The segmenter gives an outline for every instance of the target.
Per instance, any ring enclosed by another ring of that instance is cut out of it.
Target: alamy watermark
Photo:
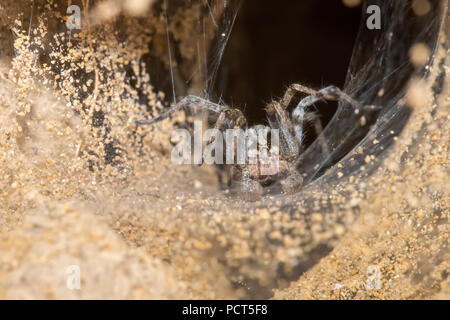
[[[374,265],[370,265],[367,269],[366,273],[368,277],[366,281],[366,289],[369,290],[379,290],[383,288],[381,277],[382,279],[382,274],[381,270],[378,266]]]
[[[66,268],[67,279],[66,280],[66,285],[67,289],[72,290],[81,290],[81,268],[77,265],[71,265]]]
[[[239,128],[229,129],[222,131],[214,128],[203,131],[203,122],[199,120],[194,122],[193,138],[190,131],[185,129],[179,129],[174,132],[171,140],[176,142],[171,154],[172,162],[176,164],[191,164],[200,165],[204,163],[210,165],[214,164],[221,165],[225,164],[230,165],[260,165],[262,175],[271,175],[276,174],[279,170],[280,143],[279,130],[263,126],[258,126],[244,130]]]
[[[79,6],[75,5],[70,5],[67,9],[66,13],[68,14],[66,23],[66,27],[70,30],[81,30],[81,10]]]
[[[81,8],[77,5],[72,5],[68,7],[66,12],[68,16],[67,15],[66,27],[70,30],[80,30],[82,26],[81,25]],[[366,25],[369,30],[381,30],[381,8],[377,5],[371,5],[367,7],[366,13],[370,15],[367,20]]]
[[[381,28],[381,8],[377,5],[371,5],[367,7],[367,14],[371,15],[367,19],[366,25],[369,30],[380,30]]]

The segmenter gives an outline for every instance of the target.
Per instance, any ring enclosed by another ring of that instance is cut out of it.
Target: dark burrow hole
[[[361,18],[361,7],[351,8],[345,7],[341,1],[313,0],[292,1],[288,0],[244,0],[240,10],[220,67],[214,90],[215,99],[221,98],[230,106],[237,107],[244,111],[250,125],[265,123],[266,117],[264,106],[273,99],[282,97],[287,87],[293,83],[300,83],[316,89],[329,85],[334,85],[343,88]],[[323,126],[330,121],[337,109],[337,103],[330,102],[316,104]],[[308,146],[316,138],[314,130],[310,130],[305,142]]]

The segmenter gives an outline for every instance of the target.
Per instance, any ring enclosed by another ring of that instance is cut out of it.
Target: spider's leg
[[[290,86],[289,86],[284,95],[282,99],[281,98],[281,103],[284,108],[287,109],[292,100],[298,91],[292,85]]]
[[[280,130],[280,135],[281,155],[284,159],[289,160],[298,156],[300,149],[300,145],[296,138],[293,126],[286,112],[280,103],[274,101],[269,104],[266,111],[268,115],[269,121],[272,127]]]
[[[308,87],[298,84],[293,83],[289,86],[284,95],[281,101],[282,105],[286,108],[288,107],[292,100],[294,96],[298,93],[303,93],[309,96],[312,96],[319,97],[323,95],[318,91]]]
[[[227,117],[227,113],[225,110],[221,112],[215,124],[214,129],[219,130],[221,130],[220,129],[224,123]]]
[[[230,117],[232,118],[234,126],[234,128],[239,128],[243,129],[247,124],[247,120],[241,110],[234,108],[236,109],[231,109],[231,112]]]
[[[339,99],[341,94],[345,95],[345,99],[354,100],[344,93],[338,88],[334,86],[330,86],[318,91],[308,87],[298,84],[290,85],[281,101],[284,108],[288,107],[292,99],[296,93],[303,93],[320,99],[316,100],[317,101],[321,99],[331,100],[335,100]]]
[[[293,84],[291,87],[298,91],[309,95],[300,101],[296,108],[292,111],[292,120],[297,138],[301,139],[303,135],[303,125],[304,121],[314,121],[314,127],[321,145],[325,153],[327,153],[329,149],[324,136],[322,135],[323,127],[319,118],[312,113],[306,112],[306,108],[322,100],[336,101],[341,100],[350,104],[354,109],[357,115],[361,110],[370,111],[381,109],[375,106],[360,106],[362,105],[336,86],[330,86],[318,91],[297,84]]]
[[[281,101],[282,105],[286,108],[288,107],[296,93],[302,93],[306,94],[310,96],[320,96],[321,94],[317,91],[308,87],[298,84],[293,84],[288,87]]]
[[[300,189],[303,184],[303,178],[298,172],[295,167],[294,162],[297,157],[300,153],[301,147],[301,143],[297,139],[293,130],[291,121],[288,119],[284,110],[279,110],[279,108],[275,107],[278,111],[277,110],[277,115],[281,114],[285,116],[280,116],[280,118],[277,122],[281,133],[280,141],[281,149],[281,153],[280,158],[287,161],[287,176],[280,181],[283,191],[287,194],[292,194],[296,192]]]
[[[215,123],[214,128],[218,132],[223,126],[225,124],[229,125],[231,127],[237,127],[237,123],[239,118],[236,119],[236,114],[239,114],[235,111],[238,109],[224,108],[220,113]],[[215,141],[215,137],[213,136],[208,142],[209,145]],[[226,121],[229,120],[228,122]]]
[[[301,143],[304,137],[304,123],[310,121],[314,121],[314,127],[324,149],[324,150],[328,150],[328,145],[321,134],[323,129],[319,118],[314,116],[313,112],[309,112],[305,109],[322,100],[336,101],[340,99],[348,102],[357,109],[359,109],[359,104],[348,95],[335,86],[330,86],[318,91],[298,84],[294,84],[290,86],[291,91],[295,91],[308,94],[308,96],[302,99],[292,113],[292,119],[294,130],[297,140]]]
[[[166,119],[171,115],[176,112],[185,108],[192,107],[197,107],[202,109],[206,111],[210,111],[214,113],[219,114],[229,108],[228,107],[213,103],[207,100],[193,95],[189,95],[184,98],[174,106],[164,113],[154,119],[140,120],[136,121],[136,125],[151,125],[162,121]]]
[[[297,106],[293,111],[291,116],[292,120],[293,128],[294,128],[295,136],[300,145],[302,145],[304,138],[304,122],[308,120],[306,120],[307,116],[306,107],[301,107]]]
[[[281,182],[282,189],[287,194],[291,194],[297,192],[303,184],[303,178],[294,165],[289,160],[296,157],[300,153],[304,134],[303,129],[303,125],[304,121],[310,121],[310,114],[306,111],[306,107],[298,106],[295,110],[295,116],[293,113],[292,121],[288,118],[286,110],[297,92],[304,93],[309,95],[313,101],[310,104],[322,99],[328,98],[335,100],[334,96],[331,96],[332,90],[320,92],[298,84],[293,84],[287,89],[285,94],[280,103],[273,102],[268,108],[268,115],[274,112],[277,116],[277,122],[276,124],[282,133],[282,142],[282,157],[288,160],[287,176]]]
[[[294,128],[291,122],[281,104],[277,102],[273,102],[268,106],[267,111],[269,118],[273,118],[274,113],[276,121],[271,125],[279,129],[281,133],[280,137],[281,153],[280,158],[287,161],[287,177],[281,180],[281,184],[283,191],[287,194],[292,194],[299,190],[303,184],[303,178],[298,172],[293,164],[293,160],[299,155],[301,148],[301,142],[296,137]]]
[[[242,112],[238,109],[233,109],[227,107],[221,111],[217,120],[214,127],[216,130],[220,130],[225,123],[229,128],[242,128],[246,125],[247,121]],[[224,180],[223,179],[225,174],[226,182],[226,187],[231,187],[233,175],[232,169],[231,165],[226,164],[222,166],[216,166],[216,172],[219,180],[219,184],[221,188],[225,188]],[[214,137],[208,142],[210,143],[214,142]],[[234,154],[236,154],[236,150],[237,146],[235,146]]]
[[[223,125],[227,117],[227,110],[225,110],[220,113],[218,118],[215,124],[214,129],[216,130],[220,130],[220,129]],[[210,143],[214,142],[214,137],[211,137],[210,141],[208,142]]]
[[[321,100],[326,100],[333,101],[342,100],[347,102],[351,105],[356,109],[360,109],[360,104],[355,100],[336,86],[329,86],[325,88],[318,91],[297,84],[291,85],[300,92],[308,94],[308,96],[301,100],[297,107],[301,106],[303,107],[307,107]]]
[[[286,91],[281,101],[281,104],[284,109],[287,109],[296,93],[304,93],[308,95],[308,97],[304,98],[298,105],[294,110],[292,114],[292,125],[294,134],[298,144],[301,148],[303,142],[304,134],[303,125],[306,120],[307,122],[306,116],[307,117],[306,107],[307,107],[323,99],[336,100],[339,98],[335,92],[340,92],[339,88],[333,87],[328,87],[322,90],[318,91],[302,85],[298,84],[292,84]]]

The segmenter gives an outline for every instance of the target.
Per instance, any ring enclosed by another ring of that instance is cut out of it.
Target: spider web
[[[416,43],[425,43],[431,50],[430,66],[434,63],[434,57],[439,45],[439,35],[444,23],[448,5],[448,1],[432,1],[430,11],[422,16],[416,16],[411,5],[412,1],[380,0],[365,0],[363,7],[363,15],[359,32],[348,72],[344,91],[364,105],[375,105],[381,107],[381,112],[364,114],[367,120],[367,125],[361,125],[361,114],[357,115],[349,104],[341,102],[335,115],[323,132],[329,150],[324,150],[317,139],[301,156],[298,165],[299,170],[306,175],[306,182],[310,182],[322,176],[326,170],[339,162],[343,165],[341,171],[344,175],[352,173],[364,163],[368,155],[377,157],[393,143],[395,136],[399,135],[410,116],[411,109],[402,102],[408,86],[408,80],[414,77],[426,79],[429,75],[429,69],[425,67],[418,69],[413,66],[409,58],[409,50]],[[372,5],[377,5],[381,10],[382,30],[369,30],[366,25],[367,17],[367,8]],[[336,169],[323,177],[336,177]],[[324,183],[330,182],[327,178]]]
[[[196,50],[196,65],[191,68],[193,70],[190,74],[185,75],[186,81],[186,91],[190,93],[210,99],[211,97],[218,72],[226,47],[231,35],[242,1],[243,0],[198,0],[191,3],[198,2],[202,4],[201,11],[201,17],[197,22],[195,28],[196,34],[192,37],[193,41],[189,45]],[[166,17],[167,21],[166,23],[168,36],[171,65],[173,95],[176,96],[175,87],[173,76],[173,68],[172,60],[174,59],[170,50],[171,46],[169,33],[171,32],[169,17]],[[184,64],[191,62],[181,60],[176,63],[183,68]],[[176,7],[170,0],[165,0],[166,5]]]
[[[227,44],[229,40],[242,2],[242,0],[235,0],[231,1],[220,1],[224,3],[217,7],[222,8],[222,17],[217,26],[218,30],[214,39],[212,49],[209,54],[207,62],[208,64],[208,73],[205,80],[206,98],[210,97],[213,90],[217,75],[223,56]]]
[[[336,177],[335,173],[324,175],[327,170],[340,161],[345,162],[345,170],[341,169],[344,175],[352,173],[363,164],[367,155],[378,156],[390,146],[409,119],[411,109],[401,102],[405,94],[409,80],[413,77],[428,78],[429,71],[426,67],[418,69],[411,64],[409,57],[409,50],[416,43],[425,43],[430,49],[432,54],[428,65],[432,64],[439,41],[439,32],[442,28],[448,5],[447,0],[432,0],[430,11],[422,16],[417,16],[412,7],[412,1],[380,0],[364,0],[362,7],[363,13],[360,28],[343,90],[363,105],[374,105],[381,107],[381,111],[355,114],[353,107],[346,103],[340,102],[336,114],[321,134],[328,145],[324,149],[319,138],[298,158],[297,169],[304,174],[306,183],[328,176]],[[198,64],[188,79],[198,76],[203,80],[199,87],[191,88],[190,92],[213,100],[212,94],[219,67],[241,5],[242,0],[202,0],[204,4],[204,17],[198,21],[198,33],[196,43],[192,44],[198,48]],[[377,5],[381,10],[381,30],[370,30],[367,26],[367,7]],[[214,40],[208,42],[207,35],[210,30],[214,30]],[[366,118],[367,124],[361,126],[361,115]]]

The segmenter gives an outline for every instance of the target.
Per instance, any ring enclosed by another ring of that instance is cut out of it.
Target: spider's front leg
[[[366,111],[370,111],[379,110],[381,107],[370,105],[363,105],[354,99],[346,93],[339,88],[335,86],[329,86],[323,89],[317,91],[298,84],[293,84],[291,87],[300,92],[308,94],[308,96],[302,99],[294,111],[298,109],[307,107],[312,105],[317,102],[322,100],[337,101],[341,100],[346,102],[351,105],[354,109],[356,111],[362,110]]]
[[[293,163],[300,153],[302,147],[301,143],[301,139],[299,139],[295,133],[295,129],[286,111],[294,95],[292,89],[288,89],[284,97],[281,101],[281,103],[275,101],[268,105],[267,112],[271,126],[280,130],[280,152],[279,161],[285,163],[284,176],[280,182],[284,193],[289,194],[297,192],[303,186],[303,179],[296,169]]]
[[[247,122],[242,112],[238,109],[229,108],[229,107],[217,104],[205,99],[193,95],[189,95],[184,98],[175,105],[159,116],[153,119],[148,119],[135,121],[137,126],[146,125],[153,125],[166,119],[176,112],[188,108],[195,108],[215,114],[217,117],[214,128],[219,131],[222,127],[229,128],[241,128],[245,127]],[[227,186],[230,186],[232,175],[229,165],[225,165],[225,170],[220,167],[216,167],[216,170],[220,186],[224,188],[223,179],[223,171],[227,177]],[[213,136],[208,143],[214,143],[214,138]],[[245,187],[250,190],[254,190],[254,187]],[[248,182],[246,185],[250,185]]]
[[[225,108],[219,115],[214,127],[217,130],[219,130],[225,125],[234,129],[243,129],[246,125],[247,121],[242,112],[238,109]],[[220,187],[224,189],[232,185],[233,175],[233,165],[227,164],[223,164],[225,165],[216,166],[216,173],[218,177]],[[214,138],[212,138],[208,143],[214,142]],[[236,150],[237,146],[235,146],[234,154],[237,154]],[[224,184],[224,175],[226,179],[226,184]]]
[[[199,97],[193,95],[189,95],[184,98],[175,105],[159,116],[153,119],[149,119],[141,120],[136,121],[136,125],[152,125],[156,123],[160,122],[168,118],[173,114],[178,111],[188,108],[198,108],[204,111],[208,111],[220,115],[229,112],[229,110],[234,110],[224,106],[220,105]],[[232,114],[235,115],[235,113]]]
[[[322,146],[325,150],[329,149],[326,142],[321,135],[322,127],[319,119],[312,112],[308,112],[306,108],[322,100],[327,100],[336,101],[341,99],[351,104],[356,109],[360,108],[358,102],[353,99],[348,95],[335,86],[330,86],[318,91],[299,84],[292,84],[286,91],[285,95],[281,101],[281,105],[286,109],[290,104],[296,93],[303,93],[308,95],[307,97],[303,98],[292,112],[292,120],[280,118],[284,122],[288,123],[288,126],[292,128],[293,134],[300,147],[301,148],[304,137],[304,130],[303,130],[305,122],[315,121],[315,128],[319,137]],[[281,182],[282,187],[284,192],[288,194],[294,193],[302,187],[303,183],[303,178],[299,172],[296,169],[292,161],[288,159],[290,166],[287,172],[287,175]],[[290,140],[294,137],[285,135],[285,138]]]

